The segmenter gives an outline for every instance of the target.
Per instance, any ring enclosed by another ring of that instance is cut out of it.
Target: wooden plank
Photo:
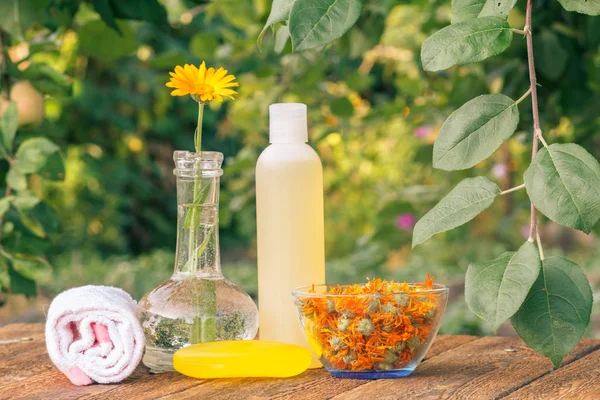
[[[103,399],[118,400],[155,399],[172,394],[176,394],[203,384],[205,381],[189,378],[174,372],[158,374],[150,374],[145,366],[140,366],[136,374],[130,377],[121,384],[117,385],[110,385],[111,389],[101,393],[93,393],[80,397],[80,399]]]
[[[441,335],[437,336],[434,342],[428,352],[424,358],[425,361],[440,354],[444,352],[455,348],[462,345],[473,341],[479,338],[477,336],[461,335],[456,335],[452,336],[448,335]]]
[[[567,365],[560,368],[522,388],[510,394],[506,399],[600,399],[600,350],[596,350],[590,354]]]
[[[308,400],[328,398],[342,393],[370,382],[366,380],[339,379],[332,377],[325,369],[317,369],[308,371],[296,377],[284,379],[265,379],[256,378],[213,380],[207,381],[201,385],[182,392],[165,397],[165,399],[197,399],[201,398],[225,400],[252,399],[266,399],[279,398]],[[478,338],[471,336],[439,336],[435,341],[427,357],[431,358],[472,341]]]
[[[481,399],[499,398],[552,371],[552,364],[546,359],[529,348],[518,338],[484,337],[443,353],[422,363],[412,376],[400,379],[372,381],[333,398],[340,400],[361,400],[375,398],[381,400],[403,398],[438,399],[442,398]],[[566,357],[565,364],[584,356],[599,347],[598,341],[584,340]]]
[[[18,323],[14,324],[10,324],[0,328],[0,340],[17,339],[15,338],[27,337],[33,335],[39,335],[44,333],[44,324],[35,324]]]
[[[46,351],[42,324],[15,324],[0,328],[0,347],[0,385],[4,386],[12,382],[18,382],[35,375],[50,369],[50,363]],[[21,340],[25,338],[32,340]]]
[[[57,369],[52,369],[48,371],[8,385],[2,385],[0,388],[0,399],[23,400],[37,400],[54,399],[58,400],[65,399],[78,399],[84,395],[92,393],[98,393],[105,392],[111,389],[110,385],[75,386],[61,373]]]

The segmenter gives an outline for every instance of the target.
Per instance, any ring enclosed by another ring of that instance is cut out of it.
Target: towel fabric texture
[[[92,285],[67,290],[58,295],[52,302],[48,311],[45,333],[47,349],[52,362],[76,385],[87,385],[94,382],[103,383],[113,383],[120,382],[129,376],[140,362],[144,349],[144,335],[136,314],[137,304],[128,293],[118,288]]]

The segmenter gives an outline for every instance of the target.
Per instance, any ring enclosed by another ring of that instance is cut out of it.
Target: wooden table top
[[[438,336],[426,358],[410,377],[372,381],[333,378],[324,369],[310,370],[294,378],[282,379],[236,379],[196,380],[174,373],[153,375],[141,364],[134,375],[121,384],[75,387],[52,365],[46,352],[42,324],[14,324],[0,328],[0,399],[219,399],[303,399],[369,400],[400,399],[434,399],[445,398],[468,399],[527,399],[534,398],[563,399],[600,399],[600,340],[584,339],[565,359],[561,368],[555,371],[548,360],[529,349],[518,338],[459,336]]]

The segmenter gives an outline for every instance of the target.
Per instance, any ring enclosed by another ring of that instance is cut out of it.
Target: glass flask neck
[[[177,242],[174,277],[186,278],[194,275],[199,278],[210,279],[217,279],[222,277],[220,261],[219,238],[219,222],[218,218],[219,206],[219,186],[222,173],[221,165],[223,160],[223,153],[211,152],[194,153],[186,151],[175,151],[174,156],[175,166],[174,173],[177,179],[178,224],[177,235]]]

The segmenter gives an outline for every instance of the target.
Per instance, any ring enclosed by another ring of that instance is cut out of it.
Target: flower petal
[[[206,70],[206,65],[204,61],[203,61],[200,66],[198,73],[198,83],[202,84],[205,82]]]

